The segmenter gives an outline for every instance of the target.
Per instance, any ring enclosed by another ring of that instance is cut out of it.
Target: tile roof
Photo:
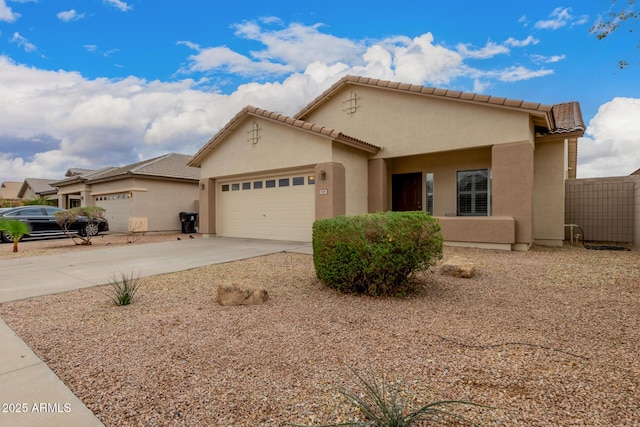
[[[160,178],[168,178],[194,180],[200,180],[200,170],[187,166],[187,163],[191,156],[182,154],[170,153],[161,156],[128,165],[121,167],[115,167],[98,174],[85,177],[88,182],[96,182],[117,179],[133,175],[141,175]]]
[[[554,133],[576,131],[584,131],[584,126],[578,102],[573,102],[565,104],[551,105],[479,94],[402,83],[359,76],[347,75],[335,83],[296,114],[294,118],[303,120],[313,111],[325,102],[329,98],[347,85],[358,85],[404,92],[419,95],[459,101],[525,111],[532,115],[536,124],[549,130],[549,133]]]
[[[73,170],[79,173],[68,172],[73,169],[69,169],[65,175],[65,176],[69,177],[63,179],[52,182],[51,185],[58,187],[72,184],[85,182],[90,179],[98,177],[102,175],[118,168],[112,167],[106,167],[98,170],[82,169],[74,168]],[[81,173],[78,171],[84,171]]]
[[[69,168],[65,174],[65,176],[70,177],[80,175],[85,175],[96,171],[91,169],[77,168]]]
[[[334,129],[290,117],[280,113],[273,112],[252,106],[247,106],[238,113],[191,158],[188,164],[192,166],[198,167],[205,156],[206,152],[212,149],[218,144],[243,121],[245,117],[249,115],[263,118],[277,122],[322,136],[343,144],[358,148],[364,151],[372,153],[378,152],[382,148],[361,140],[351,137]]]
[[[18,198],[18,193],[21,187],[22,182],[4,181],[0,186],[0,198],[9,199],[13,199]]]
[[[569,102],[567,103],[557,104],[552,107],[552,112],[555,124],[555,127],[548,133],[553,134],[559,134],[563,133],[576,132],[576,131],[584,133],[585,127],[582,116],[580,106],[578,102]]]
[[[38,195],[54,194],[57,193],[57,189],[54,186],[50,185],[56,181],[51,179],[50,179],[26,178],[22,184],[18,194],[21,199],[29,187],[32,191]]]

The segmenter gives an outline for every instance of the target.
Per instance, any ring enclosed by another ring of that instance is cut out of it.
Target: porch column
[[[80,192],[81,200],[81,206],[92,206],[95,204],[90,194],[90,190],[83,190]]]
[[[388,210],[387,202],[388,198],[387,183],[387,161],[384,159],[371,159],[368,163],[368,212],[373,213]]]
[[[534,150],[532,144],[528,141],[496,145],[492,146],[492,216],[509,216],[515,218],[515,235],[516,245],[527,246],[533,243],[533,205],[534,183]]]
[[[315,187],[316,192],[315,197],[315,218],[320,219],[331,218],[345,214],[346,210],[346,192],[345,167],[341,163],[330,162],[326,163],[320,163],[315,166]]]
[[[202,178],[199,183],[199,232],[205,236],[214,235],[216,234],[215,217],[216,208],[215,204],[216,180],[211,178]]]
[[[59,194],[58,199],[58,207],[62,208],[63,209],[69,209],[68,200],[69,199],[67,194]]]

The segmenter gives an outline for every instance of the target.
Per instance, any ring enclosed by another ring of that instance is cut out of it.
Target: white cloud
[[[539,40],[530,35],[526,39],[522,40],[518,40],[514,38],[509,38],[503,43],[507,46],[516,47],[525,47],[531,45],[535,45],[539,43]]]
[[[191,64],[182,72],[205,72],[213,70],[244,76],[255,76],[266,73],[272,76],[277,76],[286,74],[295,71],[294,67],[276,63],[267,60],[259,61],[255,61],[226,47],[216,47],[200,49],[197,54],[189,57]]]
[[[309,64],[320,58],[327,63],[332,63],[348,61],[352,63],[359,60],[362,53],[365,49],[363,45],[348,39],[336,37],[332,35],[320,32],[321,24],[307,26],[297,23],[291,24],[285,28],[277,30],[264,30],[254,22],[247,22],[235,26],[237,35],[246,39],[258,41],[265,45],[265,49],[251,52],[251,56],[260,61],[267,61],[286,64],[298,71],[302,71]]]
[[[16,31],[11,39],[11,42],[15,43],[20,46],[23,47],[26,52],[33,52],[37,50],[37,47],[33,44],[31,43],[24,37],[17,32]]]
[[[512,82],[534,78],[542,77],[553,74],[553,70],[544,69],[538,70],[530,70],[524,67],[520,66],[510,67],[504,70],[501,70],[495,73],[500,81],[507,82]]]
[[[481,92],[500,81],[515,81],[548,75],[552,70],[532,70],[516,67],[486,71],[467,67],[461,53],[435,41],[431,32],[412,38],[400,35],[378,40],[355,41],[323,34],[321,25],[304,26],[300,24],[284,25],[278,18],[268,17],[234,26],[237,36],[256,42],[256,49],[248,53],[235,51],[226,46],[204,46],[188,41],[178,42],[195,51],[181,71],[185,73],[201,73],[200,81],[189,78],[175,82],[148,81],[135,77],[118,80],[102,78],[91,80],[73,72],[41,70],[18,64],[6,57],[0,56],[0,150],[0,180],[21,180],[28,176],[60,178],[68,167],[89,167],[118,166],[169,152],[194,153],[234,115],[248,104],[291,115],[345,74],[365,75],[369,77],[435,86],[449,85],[460,77],[473,80],[474,91]],[[535,44],[535,38],[521,40],[507,39],[501,47],[490,42],[482,49],[465,48],[467,53],[483,58],[507,48]],[[217,93],[211,82],[211,74],[221,77],[215,83],[241,75],[253,81],[239,86],[227,94]],[[89,52],[107,55],[112,52],[101,52],[97,45],[84,45]],[[17,35],[16,42],[29,43]]]
[[[120,49],[112,49],[105,51],[100,50],[97,45],[91,44],[86,44],[88,45],[83,45],[83,48],[88,52],[96,54],[99,54],[107,58],[111,57],[111,55],[115,53],[120,51]]]
[[[457,45],[457,51],[463,58],[480,59],[488,59],[498,55],[509,54],[510,52],[510,48],[514,47],[519,48],[528,46],[538,44],[539,40],[534,38],[533,36],[529,36],[523,40],[519,40],[514,38],[509,38],[501,44],[489,41],[484,47],[478,49],[473,48],[471,44],[465,44],[461,43]]]
[[[558,7],[552,11],[547,20],[541,20],[537,21],[534,25],[535,28],[540,29],[556,30],[565,26],[575,19],[571,14],[571,8],[566,8]]]
[[[537,55],[531,55],[531,60],[535,63],[556,63],[566,59],[566,55],[557,55],[547,56],[539,55],[535,54]]]
[[[279,29],[264,29],[257,21],[249,21],[234,25],[236,36],[249,40],[257,41],[264,45],[264,49],[251,51],[248,56],[234,51],[225,46],[202,48],[197,44],[186,41],[179,42],[199,52],[189,57],[190,64],[182,70],[185,72],[200,71],[224,71],[254,77],[262,76],[267,73],[273,76],[279,76],[290,73],[303,71],[307,66],[320,58],[326,63],[346,62],[351,63],[359,62],[366,47],[348,39],[340,38],[320,32],[321,24],[306,26],[299,24],[293,24],[281,29],[281,23],[277,18],[263,18],[262,23],[278,25]]]
[[[441,46],[432,44],[434,39],[432,33],[427,33],[419,37],[414,38],[411,42],[404,46],[397,47],[394,52],[395,68],[395,75],[398,80],[409,83],[420,84],[427,82],[431,84],[440,85],[448,83],[456,76],[460,74],[459,69],[462,63],[462,58],[458,53]]]
[[[460,55],[465,58],[480,59],[484,59],[491,58],[497,55],[504,54],[508,54],[509,50],[506,46],[500,45],[494,42],[488,41],[484,48],[477,49],[473,49],[470,44],[458,44],[457,50]]]
[[[110,5],[121,11],[125,12],[133,9],[133,7],[124,2],[120,0],[103,0],[106,4]]]
[[[125,164],[169,152],[193,154],[219,129],[244,106],[250,104],[291,115],[346,73],[346,66],[328,66],[317,63],[312,64],[302,73],[295,73],[280,83],[252,83],[239,86],[233,93],[226,95],[196,90],[197,83],[190,79],[172,83],[144,80],[133,77],[116,81],[105,79],[87,80],[77,73],[58,71],[44,71],[18,64],[0,55],[0,100],[0,148],[0,181],[21,180],[27,177],[60,177],[68,167],[99,167]],[[10,144],[6,142],[18,140],[28,143]],[[46,138],[47,144],[35,143]]]
[[[484,70],[468,67],[464,67],[463,75],[476,79],[476,84],[477,84],[478,79],[483,79],[482,87],[490,87],[493,81],[509,82],[510,83],[523,80],[528,80],[534,78],[538,78],[553,74],[555,72],[549,69],[531,70],[522,66],[512,66],[504,69],[492,70]]]
[[[10,7],[8,7],[5,0],[0,0],[0,22],[2,21],[9,22],[13,22],[17,20],[20,16],[20,14],[16,13],[14,13]]]
[[[86,14],[78,14],[76,10],[72,9],[71,10],[59,12],[56,16],[61,20],[65,22],[67,22],[79,20],[84,18]]]
[[[475,79],[474,81],[473,90],[474,93],[483,94],[485,94],[488,88],[492,86],[489,82],[483,81],[479,79]]]
[[[628,175],[640,168],[640,107],[640,98],[615,98],[600,107],[597,113],[589,123],[586,132],[587,137],[580,139],[578,149],[578,166],[577,170],[578,178],[618,176]]]

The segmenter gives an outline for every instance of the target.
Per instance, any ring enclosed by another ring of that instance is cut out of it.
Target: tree
[[[103,218],[104,208],[95,206],[82,206],[56,212],[54,218],[65,234],[73,240],[76,245],[91,245],[91,239],[93,235],[97,234],[97,230],[93,228],[98,226],[94,223],[96,219]],[[87,220],[87,223],[79,233],[71,232],[69,227],[80,219]]]
[[[25,205],[48,205],[50,200],[46,197],[42,196],[36,196],[24,202]]]
[[[640,20],[640,13],[634,11],[633,8],[635,0],[628,0],[628,7],[608,12],[608,19],[601,19],[591,27],[590,32],[600,40],[604,39],[613,33],[622,25],[635,20]],[[622,69],[628,66],[629,62],[623,59],[619,61],[618,66]],[[629,33],[633,33],[633,28],[629,28]],[[612,4],[616,4],[616,0],[612,0]]]
[[[29,234],[29,229],[28,225],[18,220],[0,219],[0,231],[2,232],[2,236],[3,240],[9,241],[13,241],[13,252],[18,252],[18,242],[24,235]]]

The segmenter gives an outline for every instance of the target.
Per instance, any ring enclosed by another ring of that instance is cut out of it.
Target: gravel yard
[[[425,285],[420,295],[404,299],[377,299],[337,294],[316,281],[311,256],[285,253],[144,279],[136,301],[127,308],[109,305],[106,286],[0,305],[0,315],[107,426],[280,426],[283,422],[313,424],[351,420],[358,416],[345,402],[337,390],[354,385],[348,367],[403,382],[403,393],[412,405],[443,399],[469,400],[494,407],[458,409],[468,417],[488,426],[640,426],[640,252],[592,251],[576,246],[561,248],[534,247],[527,253],[481,250],[446,247],[445,259],[457,254],[474,261],[478,274],[472,279],[449,278],[436,272],[417,277]],[[230,281],[251,282],[265,286],[271,298],[261,306],[221,307],[215,301],[217,284]],[[9,245],[0,246],[4,258]]]
[[[148,243],[158,242],[178,239],[188,239],[188,236],[180,233],[145,233],[144,235],[122,234],[113,233],[107,234],[102,234],[92,237],[91,241],[91,245],[76,245],[71,239],[66,237],[50,239],[36,240],[25,240],[19,242],[19,249],[17,253],[12,253],[12,244],[0,243],[0,260],[6,259],[55,254],[63,252],[68,252],[92,250],[114,246],[120,246],[134,244],[138,245]],[[193,238],[200,238],[200,235],[194,233]]]

